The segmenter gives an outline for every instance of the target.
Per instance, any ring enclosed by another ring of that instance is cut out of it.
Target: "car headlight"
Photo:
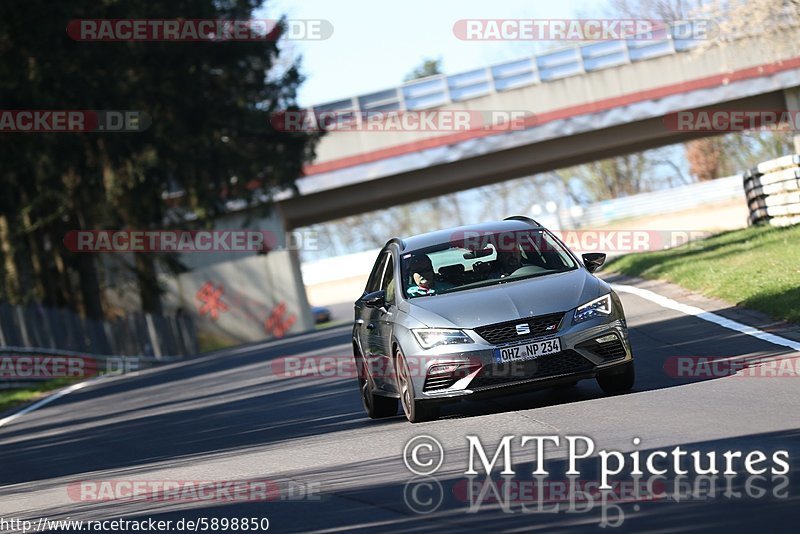
[[[610,315],[611,311],[611,298],[610,293],[586,303],[578,307],[575,312],[573,322],[578,323],[597,317]]]
[[[472,339],[461,330],[455,329],[443,329],[431,328],[429,329],[412,329],[411,331],[419,343],[423,348],[428,349],[440,345],[452,344],[473,343]]]

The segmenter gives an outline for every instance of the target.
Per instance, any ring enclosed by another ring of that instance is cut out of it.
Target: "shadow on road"
[[[703,468],[707,467],[706,452],[716,451],[719,474],[695,474],[691,466],[687,475],[675,474],[671,468],[666,475],[611,476],[612,490],[598,491],[600,476],[599,460],[595,457],[577,463],[580,476],[566,476],[568,466],[563,459],[548,460],[545,465],[549,475],[536,477],[531,474],[536,467],[534,462],[514,463],[515,475],[502,477],[497,474],[476,476],[414,477],[409,473],[408,482],[378,483],[360,477],[372,470],[372,465],[355,463],[340,466],[340,475],[346,479],[337,490],[326,492],[323,487],[319,500],[255,502],[208,506],[138,516],[162,520],[188,518],[269,517],[271,528],[289,532],[308,532],[316,530],[355,530],[379,528],[381,532],[450,531],[552,530],[570,528],[615,530],[619,532],[672,531],[739,532],[744,531],[793,531],[800,516],[800,484],[797,467],[784,474],[747,474],[742,461],[733,465],[737,475],[724,476],[725,463],[720,452],[728,450],[741,451],[746,455],[755,450],[764,452],[769,459],[776,450],[788,450],[789,465],[796,465],[800,459],[800,429],[711,441],[673,444],[661,450],[669,451],[677,444],[685,451],[700,451]],[[296,475],[301,480],[313,480],[319,474],[311,470]],[[681,465],[684,470],[693,463],[688,454]],[[644,459],[656,449],[641,449],[640,454]],[[387,457],[385,462],[396,462],[397,458]]]
[[[406,425],[403,417],[371,422],[363,413],[354,379],[289,378],[270,375],[269,361],[282,355],[295,354],[336,346],[341,351],[349,351],[349,331],[343,329],[330,331],[309,341],[302,337],[288,344],[262,350],[229,351],[201,361],[185,363],[155,372],[95,386],[71,395],[9,427],[0,430],[0,454],[4,467],[0,479],[4,485],[63,477],[104,470],[133,469],[160,461],[179,466],[209,455],[233,455],[250,448],[276,447],[293,440],[362,428],[373,431],[383,425]],[[757,354],[778,356],[772,345],[685,315],[659,320],[650,315],[631,322],[631,340],[636,354],[637,392],[686,385],[687,379],[668,376],[664,370],[665,362],[676,356],[741,357]],[[570,389],[549,389],[489,401],[461,403],[444,408],[443,418],[467,417],[587,401],[604,396],[594,381],[585,381]]]

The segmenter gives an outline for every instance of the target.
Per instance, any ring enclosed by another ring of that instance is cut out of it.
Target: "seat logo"
[[[525,323],[521,323],[523,324],[517,324],[515,328],[518,335],[521,335],[530,334],[530,328],[529,324]]]

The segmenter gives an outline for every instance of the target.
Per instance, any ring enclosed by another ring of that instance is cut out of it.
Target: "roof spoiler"
[[[534,226],[539,227],[543,226],[535,220],[529,217],[521,215],[516,215],[514,216],[510,216],[505,218],[506,221],[513,220],[525,222]]]
[[[385,248],[391,244],[392,243],[396,243],[402,252],[405,248],[405,244],[404,242],[401,238],[395,237],[387,241],[383,248]]]

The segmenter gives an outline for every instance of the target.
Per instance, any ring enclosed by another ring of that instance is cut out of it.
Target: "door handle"
[[[375,327],[374,323],[369,323],[366,328],[369,330],[373,330]]]

